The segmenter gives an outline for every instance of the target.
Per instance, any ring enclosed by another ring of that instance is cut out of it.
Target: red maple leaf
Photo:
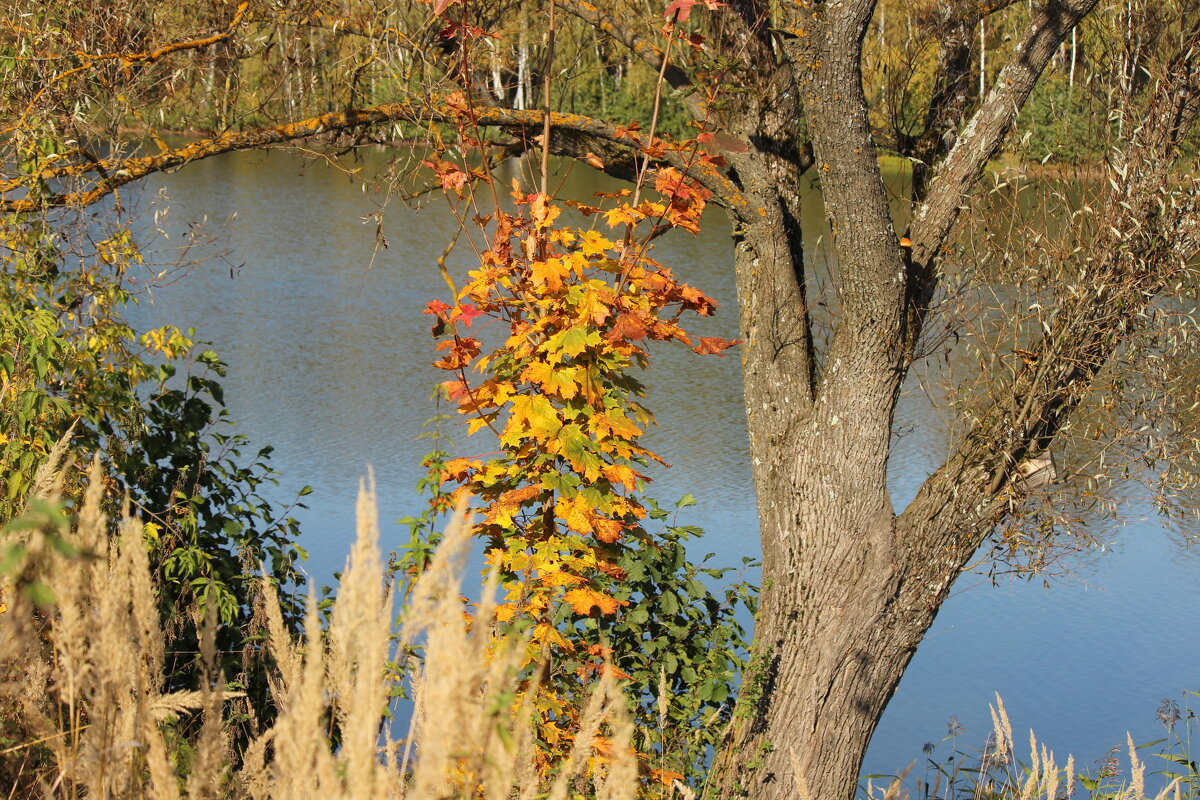
[[[464,304],[459,307],[457,316],[465,323],[467,327],[470,327],[474,319],[484,314],[470,304]]]
[[[744,141],[725,134],[712,132],[704,132],[697,135],[696,141],[705,145],[711,155],[719,152],[744,153],[748,152],[748,146]]]
[[[672,20],[673,16],[679,22],[688,22],[692,8],[697,5],[702,5],[711,11],[715,11],[727,4],[713,0],[674,0],[668,6],[665,12],[665,16],[668,21]]]
[[[424,314],[430,314],[442,317],[445,311],[449,310],[450,306],[440,300],[434,300],[429,302],[426,307],[421,313]]]

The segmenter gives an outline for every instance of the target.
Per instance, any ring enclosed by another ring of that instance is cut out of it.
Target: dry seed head
[[[1043,754],[1042,758],[1043,766],[1043,785],[1041,791],[1042,796],[1050,800],[1055,800],[1058,796],[1058,787],[1060,775],[1056,765],[1052,751],[1047,751],[1043,744]]]
[[[414,726],[421,758],[396,765],[398,746],[384,729],[382,754],[378,745],[390,683],[391,594],[383,587],[373,492],[365,488],[359,500],[359,536],[327,632],[322,630],[314,596],[308,595],[304,635],[294,642],[285,625],[274,586],[264,579],[261,601],[272,653],[280,673],[270,681],[280,712],[274,727],[250,741],[237,774],[229,775],[224,702],[242,693],[226,693],[216,668],[215,605],[210,606],[200,642],[207,671],[199,688],[162,695],[163,653],[152,580],[139,524],[128,520],[121,525],[119,542],[110,547],[98,489],[90,490],[69,541],[93,546],[93,559],[70,559],[46,548],[35,567],[61,600],[48,635],[57,652],[46,655],[29,623],[32,611],[21,597],[0,620],[0,659],[20,664],[19,680],[0,679],[0,693],[26,706],[25,723],[51,749],[59,779],[47,800],[77,797],[180,800],[180,777],[170,759],[161,722],[196,708],[204,715],[186,788],[189,800],[236,794],[256,800],[284,800],[315,796],[337,800],[397,800],[435,796],[501,799],[546,796],[535,767],[534,690],[522,691],[520,666],[527,642],[494,638],[493,625],[495,574],[471,625],[467,624],[459,585],[470,529],[459,509],[433,567],[414,591],[415,602],[405,622],[406,636],[425,638],[425,670],[413,679],[419,690]],[[603,729],[611,742],[612,761],[593,770],[598,800],[632,800],[636,793],[638,764],[631,745],[634,730],[612,672],[605,670],[595,685],[573,750],[556,787],[559,796],[594,763],[592,741]],[[66,714],[55,719],[39,710],[49,697],[51,703],[70,699]],[[341,717],[339,746],[331,741],[331,713]]]
[[[992,716],[995,743],[994,753],[998,761],[1003,759],[1011,753],[1013,744],[1012,729],[1000,695],[996,693],[996,706],[990,706],[991,718]]]
[[[563,763],[549,795],[549,800],[566,800],[571,780],[581,772],[592,751],[592,745],[601,725],[610,714],[610,694],[615,688],[615,683],[610,670],[601,670],[599,679],[594,685],[591,696],[580,719],[579,728],[567,759]]]
[[[1144,774],[1145,770],[1145,765],[1140,762],[1132,736],[1127,731],[1127,744],[1129,752],[1131,768],[1131,782],[1129,791],[1132,797],[1140,799],[1145,796]]]

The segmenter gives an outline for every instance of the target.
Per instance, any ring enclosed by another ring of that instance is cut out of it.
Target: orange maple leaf
[[[422,163],[432,169],[439,179],[443,191],[451,191],[461,195],[461,189],[468,181],[469,175],[453,162],[438,159],[437,161],[426,161]]]
[[[663,769],[651,768],[650,773],[652,779],[659,782],[665,786],[673,786],[675,781],[679,780],[683,780],[684,776],[683,774]]]
[[[697,354],[716,354],[723,357],[722,351],[738,344],[739,340],[727,340],[717,337],[700,337],[700,344],[692,348]]]
[[[611,544],[619,540],[624,529],[624,525],[621,522],[601,516],[594,516],[591,520],[591,525],[596,536],[600,541]]]
[[[719,304],[698,289],[688,284],[683,284],[680,288],[679,293],[682,301],[683,307],[705,316],[710,316]]]
[[[570,266],[560,258],[550,258],[544,261],[535,261],[530,264],[530,276],[535,283],[544,285],[552,292],[557,292],[562,288],[563,280],[570,272]]]
[[[647,337],[648,331],[639,314],[628,312],[622,312],[617,318],[613,328],[605,335],[605,339],[610,341],[631,340],[635,341]]]
[[[561,213],[561,208],[554,206],[549,203],[546,195],[539,193],[533,197],[530,207],[530,214],[538,229],[544,229],[550,226]]]
[[[628,601],[620,601],[593,589],[587,588],[578,588],[566,592],[564,599],[577,614],[592,616],[594,608],[601,615],[614,614],[621,606],[628,605]]]
[[[619,464],[611,464],[603,467],[602,472],[607,479],[611,482],[622,486],[629,491],[634,491],[637,487],[637,483],[638,473],[630,467]]]
[[[481,460],[467,457],[460,457],[446,461],[443,468],[446,478],[461,481],[465,479],[469,470],[473,469],[478,470],[482,469],[483,465]]]

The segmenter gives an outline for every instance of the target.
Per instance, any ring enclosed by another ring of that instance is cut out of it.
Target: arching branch
[[[324,134],[407,121],[419,123],[453,123],[463,120],[463,109],[412,103],[393,103],[321,115],[297,122],[243,132],[232,132],[200,140],[153,155],[88,160],[47,167],[33,175],[0,182],[0,212],[23,213],[46,207],[86,207],[141,178],[228,152],[257,149]],[[579,158],[588,152],[580,146],[595,141],[633,153],[642,147],[632,133],[591,117],[554,112],[550,117],[558,154]],[[544,118],[541,111],[491,107],[470,110],[472,124],[509,130],[528,143],[540,133]],[[101,177],[87,188],[40,197],[12,197],[31,183],[83,176],[94,173]],[[694,164],[689,172],[724,203],[747,204],[736,187],[722,175],[709,168]],[[689,168],[687,153],[666,150],[657,158],[680,169]],[[622,178],[619,161],[614,159],[614,174]]]

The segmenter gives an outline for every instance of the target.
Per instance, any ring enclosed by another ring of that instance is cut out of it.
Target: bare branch
[[[657,72],[663,68],[663,50],[654,42],[615,20],[612,16],[586,0],[561,0],[561,7],[599,31],[608,35],[625,46],[629,51]],[[673,64],[667,63],[663,77],[672,88],[680,88],[689,86],[693,83],[683,71]]]
[[[244,0],[238,5],[230,24],[222,31],[206,36],[194,37],[166,44],[148,51],[128,53],[89,53],[77,50],[71,56],[81,62],[76,66],[61,72],[53,77],[40,88],[26,106],[14,125],[0,132],[6,134],[19,129],[38,102],[50,88],[73,75],[90,70],[103,62],[118,61],[127,69],[138,64],[150,64],[176,52],[205,49],[230,39],[242,23],[249,5],[249,0]]]
[[[1146,322],[1145,310],[1168,285],[1180,279],[1187,266],[1200,252],[1200,203],[1193,185],[1183,190],[1171,177],[1181,139],[1200,112],[1200,23],[1184,36],[1183,49],[1171,64],[1151,106],[1151,117],[1135,132],[1110,180],[1096,247],[1097,261],[1087,264],[1088,281],[1062,301],[1044,335],[1030,349],[1027,368],[1018,373],[1003,397],[981,412],[974,427],[962,439],[954,454],[928,479],[898,521],[898,530],[940,574],[949,575],[972,555],[989,531],[1013,506],[1019,464],[1049,448],[1088,395],[1098,375],[1113,355]],[[942,579],[940,575],[929,575],[931,583]]]
[[[924,200],[917,210],[911,225],[913,245],[905,256],[908,288],[905,339],[910,359],[921,334],[928,306],[937,288],[936,260],[956,220],[965,195],[974,184],[987,162],[996,154],[1045,68],[1069,33],[1097,5],[1097,0],[1050,0],[1040,10],[1008,62],[999,74],[991,91],[964,129],[950,153],[937,168]],[[915,170],[920,185],[913,189],[925,192],[925,168]]]

